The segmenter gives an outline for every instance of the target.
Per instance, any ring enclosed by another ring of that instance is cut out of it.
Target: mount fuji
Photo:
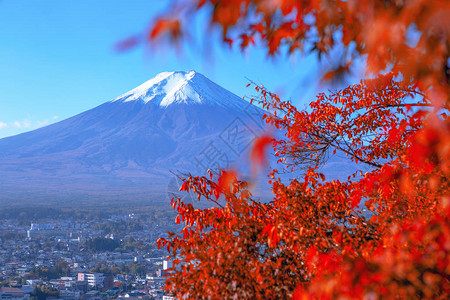
[[[59,203],[94,201],[134,201],[138,202],[167,201],[167,192],[176,191],[173,172],[189,172],[204,176],[206,169],[237,168],[247,165],[249,149],[253,140],[266,129],[262,117],[264,111],[219,86],[197,72],[185,72],[164,72],[134,89],[108,102],[70,118],[39,129],[0,140],[0,202],[12,204],[24,202],[42,203],[52,201]]]

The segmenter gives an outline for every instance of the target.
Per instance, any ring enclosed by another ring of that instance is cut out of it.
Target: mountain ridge
[[[0,140],[0,173],[3,179],[0,183],[0,200],[17,201],[27,198],[44,200],[48,198],[59,200],[79,198],[130,200],[132,198],[136,200],[153,198],[163,202],[169,180],[173,177],[172,171],[191,172],[202,176],[207,168],[238,168],[248,164],[248,151],[252,142],[265,128],[261,118],[264,111],[219,86],[195,71],[183,72],[168,72],[160,74],[134,89],[114,99],[72,117],[36,130]]]

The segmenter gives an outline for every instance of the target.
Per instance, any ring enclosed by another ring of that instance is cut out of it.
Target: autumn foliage
[[[170,233],[170,238],[158,240],[161,247],[167,247],[175,266],[167,282],[167,289],[179,298],[244,299],[363,298],[368,299],[391,298],[448,298],[450,294],[450,124],[448,120],[448,56],[449,6],[447,1],[280,1],[258,0],[208,1],[185,2],[181,11],[189,15],[209,4],[212,24],[221,26],[226,42],[239,41],[244,48],[258,41],[271,55],[285,47],[291,52],[297,49],[316,51],[319,55],[327,53],[339,43],[367,59],[369,79],[334,92],[319,94],[306,110],[301,110],[260,86],[254,86],[260,97],[252,99],[271,112],[264,119],[286,135],[282,138],[262,137],[255,142],[252,155],[255,166],[264,163],[264,148],[272,146],[280,164],[268,175],[274,199],[267,204],[253,200],[248,182],[239,181],[238,174],[231,171],[186,178],[181,190],[193,193],[202,201],[210,201],[214,207],[200,210],[175,198],[171,202],[178,214],[176,222],[185,224],[180,233]],[[345,154],[353,162],[366,167],[364,172],[349,174],[346,180],[326,178],[319,168],[335,153]],[[339,69],[332,70],[325,76],[334,77],[352,62],[347,59]],[[286,182],[279,177],[282,170],[292,173],[293,180]],[[410,34],[418,34],[417,41],[412,43]],[[169,32],[182,33],[170,27]]]
[[[176,40],[183,36],[189,36],[193,16],[202,9],[208,13],[211,28],[219,27],[223,34],[223,41],[230,45],[237,44],[243,49],[253,46],[264,47],[271,56],[285,51],[292,53],[299,51],[317,53],[319,58],[327,55],[334,47],[344,47],[346,51],[339,59],[339,63],[329,70],[325,77],[331,78],[349,70],[356,57],[362,56],[366,59],[368,72],[374,74],[389,69],[395,73],[401,73],[406,81],[415,81],[421,88],[426,89],[432,86],[442,94],[436,95],[441,105],[448,90],[449,72],[448,59],[449,55],[450,3],[444,0],[429,1],[425,0],[384,1],[374,0],[351,0],[347,1],[307,0],[303,1],[293,0],[184,0],[173,1],[169,11],[155,20],[148,33],[148,41],[164,36],[170,36]]]

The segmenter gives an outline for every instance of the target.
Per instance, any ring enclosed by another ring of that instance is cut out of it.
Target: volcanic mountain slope
[[[16,202],[32,200],[36,202],[53,200],[58,202],[87,200],[124,201],[166,201],[165,197],[173,171],[189,172],[203,174],[205,170],[245,165],[251,143],[264,129],[262,118],[263,111],[214,83],[201,74],[192,71],[188,72],[165,72],[117,98],[92,109],[60,122],[26,133],[0,140],[0,201]]]

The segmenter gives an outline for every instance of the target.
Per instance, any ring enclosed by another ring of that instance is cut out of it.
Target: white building
[[[101,273],[78,273],[78,281],[87,281],[88,285],[88,286],[95,287],[99,287],[103,286],[104,282],[104,275]]]
[[[163,270],[166,270],[173,267],[173,262],[171,261],[164,260],[163,263]]]

